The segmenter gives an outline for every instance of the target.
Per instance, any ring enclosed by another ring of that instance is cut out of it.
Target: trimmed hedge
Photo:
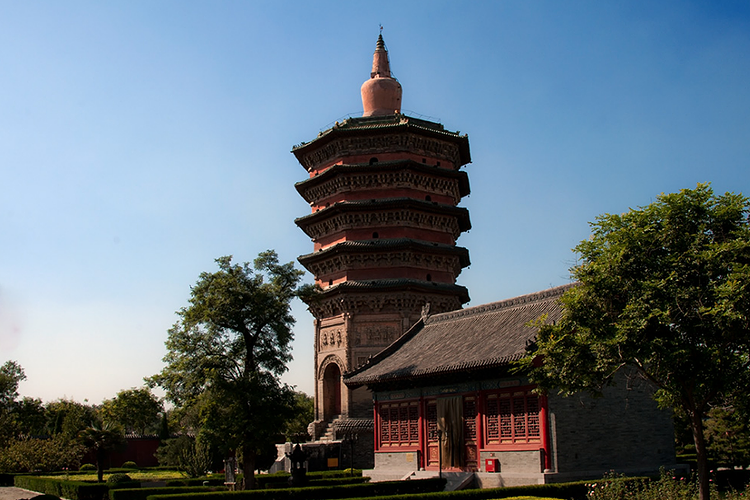
[[[355,476],[353,477],[327,477],[319,479],[308,479],[306,486],[337,486],[349,484],[359,484],[367,482],[371,478],[359,476],[360,477]],[[287,477],[282,481],[267,482],[264,487],[268,489],[277,489],[290,487]]]
[[[79,481],[68,481],[28,475],[20,475],[15,477],[14,486],[41,493],[71,500],[102,500],[106,499],[109,491],[109,486],[105,483],[91,483]]]
[[[291,474],[287,472],[282,471],[276,473],[255,475],[256,488],[260,489],[269,488],[281,488],[288,484],[288,481]],[[351,472],[340,470],[307,472],[306,476],[309,482],[316,480],[340,478],[362,477],[362,469],[355,469],[353,477]]]
[[[190,478],[169,480],[165,482],[167,487],[178,487],[182,486],[186,487],[203,486],[203,482],[208,482],[209,486],[224,486],[224,477],[223,475],[219,478],[206,477],[200,478]]]
[[[397,495],[434,492],[441,491],[444,487],[447,480],[438,478],[430,478],[405,481],[399,481],[333,486],[314,486],[298,488],[274,489],[262,489],[228,492],[178,494],[160,495],[150,495],[146,500],[295,500],[346,499],[358,497],[369,498],[376,496],[392,496]]]
[[[146,488],[124,489],[113,489],[109,491],[109,500],[146,500],[150,495],[172,494],[205,492],[222,491],[226,491],[226,487],[196,486],[188,487],[183,486],[179,487],[162,487]]]
[[[378,500],[478,500],[505,499],[524,497],[532,497],[542,500],[538,497],[557,499],[587,500],[588,485],[597,480],[589,480],[563,483],[556,483],[495,488],[461,490],[457,491],[415,494],[395,495],[385,495],[378,498]],[[633,481],[645,479],[641,478],[630,478],[614,479],[618,481]],[[351,498],[348,500],[365,500],[368,496],[362,496],[357,498]]]
[[[16,475],[14,481],[14,486],[41,493],[63,498],[70,500],[108,500],[109,490],[118,489],[134,489],[140,487],[140,481],[125,481],[117,483],[104,483],[64,480],[55,478],[41,477],[33,475]]]

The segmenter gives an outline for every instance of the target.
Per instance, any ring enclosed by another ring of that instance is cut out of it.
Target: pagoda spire
[[[361,87],[361,93],[363,105],[363,117],[395,114],[400,112],[401,108],[402,87],[398,81],[391,76],[388,54],[381,32],[378,37],[373,58],[372,70],[369,78]]]

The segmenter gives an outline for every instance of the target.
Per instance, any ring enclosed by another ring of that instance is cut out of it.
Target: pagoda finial
[[[380,33],[377,40],[370,77],[361,87],[361,93],[364,111],[363,116],[384,115],[399,113],[401,108],[402,88],[396,79],[391,77],[388,55],[382,35],[382,25],[380,25]]]

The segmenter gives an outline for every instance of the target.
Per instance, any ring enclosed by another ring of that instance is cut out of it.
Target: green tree
[[[555,324],[544,324],[540,328],[534,350],[524,360],[533,380],[543,388],[557,388],[563,395],[586,389],[596,394],[605,384],[612,383],[614,374],[622,367],[630,366],[656,386],[655,399],[664,407],[678,407],[689,417],[698,460],[699,489],[702,500],[710,498],[704,421],[712,407],[745,397],[750,381],[750,227],[748,221],[749,201],[740,194],[715,195],[709,185],[699,184],[695,189],[660,195],[653,204],[618,215],[605,214],[592,223],[592,236],[575,247],[581,262],[570,270],[579,285],[562,296],[563,318]],[[534,363],[535,357],[541,357],[542,363]]]
[[[26,379],[23,369],[16,361],[6,361],[0,368],[0,448],[6,446],[19,432],[16,425],[13,413],[18,392],[18,386],[20,382]]]
[[[747,416],[732,406],[725,407],[714,407],[708,413],[705,423],[705,434],[709,456],[721,466],[732,468],[736,466],[747,467],[750,463],[750,427]]]
[[[45,428],[46,424],[46,411],[41,399],[37,398],[26,397],[16,402],[11,413],[19,433],[27,436],[34,435],[38,436],[46,434]]]
[[[293,267],[293,263],[279,264],[276,253],[269,250],[256,257],[253,268],[247,263],[233,265],[231,257],[222,257],[216,260],[219,270],[213,273],[203,272],[192,289],[189,306],[178,311],[179,321],[169,330],[165,370],[150,379],[150,383],[157,384],[166,390],[167,398],[177,406],[200,406],[201,437],[219,439],[228,447],[238,449],[243,458],[243,470],[246,488],[253,488],[257,454],[278,432],[293,405],[292,389],[278,380],[291,358],[292,325],[295,319],[291,316],[290,303],[298,292],[298,283],[303,273]]]
[[[303,392],[296,391],[294,394],[294,417],[286,423],[284,434],[286,441],[291,442],[304,442],[311,438],[307,430],[309,424],[314,420],[314,399]]]
[[[157,450],[157,458],[160,465],[165,466],[174,467],[193,478],[202,477],[211,469],[212,463],[209,446],[206,444],[186,435],[182,435],[168,440]]]
[[[0,409],[9,409],[18,396],[18,386],[21,381],[26,380],[25,374],[21,366],[16,361],[8,361],[0,367]]]
[[[103,481],[103,477],[105,466],[105,462],[109,452],[116,450],[125,446],[126,442],[123,430],[119,427],[107,424],[94,424],[79,432],[79,436],[80,442],[89,449],[94,451],[96,456],[97,475],[99,483]]]
[[[159,430],[160,415],[163,411],[163,405],[147,386],[138,389],[134,388],[120,391],[114,399],[104,401],[98,411],[103,422],[112,425],[119,425],[127,432],[132,432],[144,435],[149,432],[155,433]]]
[[[97,417],[96,410],[89,405],[72,400],[60,399],[48,403],[45,407],[47,420],[46,427],[49,434],[54,435],[61,434],[68,439],[72,440],[76,439],[80,431],[92,425],[92,423],[97,421]]]

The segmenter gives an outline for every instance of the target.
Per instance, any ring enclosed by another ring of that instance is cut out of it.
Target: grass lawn
[[[161,481],[187,478],[188,476],[179,471],[167,470],[153,470],[141,471],[134,469],[126,473],[132,480],[147,481]],[[97,481],[97,474],[94,470],[91,474],[72,474],[66,477],[66,475],[40,476],[55,479],[59,479],[63,478],[76,481]],[[110,474],[105,472],[104,477],[105,482]]]

